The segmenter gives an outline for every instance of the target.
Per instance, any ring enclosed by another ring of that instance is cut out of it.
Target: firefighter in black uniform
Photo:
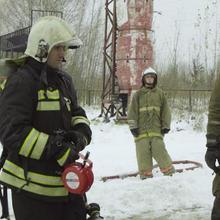
[[[16,61],[21,65],[19,69],[8,78],[0,100],[0,140],[7,155],[0,177],[1,184],[5,185],[12,189],[12,202],[16,220],[86,220],[86,212],[85,203],[81,195],[69,195],[61,180],[61,175],[64,167],[78,159],[78,153],[86,147],[91,141],[91,132],[88,119],[84,110],[77,103],[76,94],[70,77],[60,69],[67,48],[78,48],[81,44],[80,39],[73,33],[67,23],[58,17],[48,16],[42,18],[33,26],[29,35],[27,47],[24,56]]]

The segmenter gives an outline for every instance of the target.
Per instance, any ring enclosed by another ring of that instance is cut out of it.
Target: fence
[[[195,111],[207,111],[208,109],[209,101],[211,93],[211,90],[197,90],[177,89],[165,89],[166,96],[171,107],[177,109],[182,110],[186,110],[190,112]],[[79,101],[81,105],[87,105],[89,106],[94,105],[98,106],[99,104],[101,107],[101,98],[102,90],[90,89],[92,90],[77,90],[77,96]]]
[[[209,102],[211,93],[211,90],[178,90],[174,89],[172,90],[164,90],[168,99],[168,101],[170,104],[171,108],[173,108],[181,110],[188,110],[189,112],[196,111],[207,111],[208,109]]]
[[[80,104],[84,106],[86,105],[90,106],[94,105],[96,106],[100,105],[101,107],[101,100],[102,102],[101,98],[102,90],[95,89],[85,90],[78,89],[77,92],[77,96]]]

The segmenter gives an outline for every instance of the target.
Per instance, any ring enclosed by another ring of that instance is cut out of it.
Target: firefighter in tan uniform
[[[211,218],[211,220],[219,220],[220,218],[220,170],[219,166],[218,166],[220,162],[220,93],[219,95],[220,89],[220,78],[218,75],[218,79],[216,81],[214,89],[213,89],[210,101],[209,108],[208,120],[207,131],[207,136],[206,134],[207,140],[207,149],[205,157],[206,162],[209,167],[216,173],[215,177],[213,181],[213,194],[215,197]],[[218,165],[215,163],[218,162]]]
[[[155,70],[150,67],[145,69],[142,75],[142,86],[133,96],[129,107],[128,114],[128,121],[129,127],[131,132],[134,137],[136,145],[136,153],[139,171],[141,179],[145,179],[153,176],[152,172],[153,166],[153,157],[158,164],[161,171],[164,175],[172,175],[175,171],[175,170],[172,164],[172,161],[165,147],[163,139],[164,134],[168,133],[170,129],[171,115],[165,96],[162,90],[156,87],[157,81],[157,74]]]

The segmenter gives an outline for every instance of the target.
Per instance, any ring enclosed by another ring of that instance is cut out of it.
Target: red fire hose
[[[185,160],[180,160],[176,161],[173,161],[172,164],[193,164],[189,167],[185,168],[180,168],[174,170],[179,173],[186,171],[193,170],[197,168],[201,168],[203,167],[201,163],[195,161]],[[127,173],[115,175],[109,176],[105,176],[100,179],[104,182],[108,180],[115,179],[123,179],[129,177],[135,177],[140,173],[138,172],[135,172],[131,173]],[[157,164],[153,166],[154,170],[156,168],[158,168],[158,164]]]

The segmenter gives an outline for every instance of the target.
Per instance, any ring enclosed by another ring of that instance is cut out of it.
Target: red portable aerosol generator
[[[67,166],[63,172],[62,176],[62,180],[66,189],[71,193],[78,194],[83,194],[88,191],[93,183],[94,179],[94,176],[92,170],[92,163],[88,158],[90,153],[88,151],[85,156],[79,153],[79,157],[84,161],[82,163],[78,162],[73,163]]]

